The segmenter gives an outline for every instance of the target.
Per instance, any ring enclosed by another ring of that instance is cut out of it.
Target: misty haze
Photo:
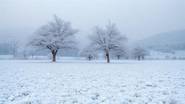
[[[0,104],[185,104],[185,13],[185,0],[141,0],[137,1],[133,0],[43,0],[0,0],[0,91]]]

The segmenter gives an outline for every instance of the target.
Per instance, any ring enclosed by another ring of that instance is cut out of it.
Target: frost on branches
[[[35,34],[35,37],[30,41],[31,45],[35,46],[49,49],[52,55],[52,61],[55,62],[56,60],[56,56],[59,49],[74,48],[75,46],[75,41],[74,34],[78,31],[72,28],[70,23],[63,20],[56,16],[54,16],[54,20],[45,25],[44,25],[37,30]]]
[[[105,54],[106,60],[107,58],[107,63],[110,63],[110,52],[116,51],[122,49],[122,47],[123,47],[126,40],[127,40],[126,37],[123,36],[118,30],[115,24],[109,23],[105,28],[95,27],[94,32],[93,30],[93,34],[90,38],[91,40],[91,44],[95,47],[96,47],[97,50],[102,50]]]

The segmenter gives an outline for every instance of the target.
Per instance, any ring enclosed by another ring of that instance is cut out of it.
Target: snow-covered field
[[[0,60],[0,104],[185,104],[185,61],[129,61],[125,61],[113,62],[109,64],[102,62],[70,61],[71,60],[64,61],[60,61],[56,63],[51,63],[48,61],[41,60],[43,61],[20,61]]]

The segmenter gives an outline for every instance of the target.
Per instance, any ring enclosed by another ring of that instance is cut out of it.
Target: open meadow
[[[58,61],[56,64],[46,60],[0,60],[0,104],[185,104],[185,61],[129,61],[113,61],[109,64],[102,61],[82,61],[68,60]]]

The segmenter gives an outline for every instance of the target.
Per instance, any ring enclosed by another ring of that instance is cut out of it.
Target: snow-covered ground
[[[36,60],[38,61],[22,61],[0,60],[0,104],[185,104],[185,61],[129,61],[115,61],[109,64],[102,62],[73,61],[69,60],[65,61],[60,61],[56,63],[50,63],[50,61],[42,60],[43,61]]]

